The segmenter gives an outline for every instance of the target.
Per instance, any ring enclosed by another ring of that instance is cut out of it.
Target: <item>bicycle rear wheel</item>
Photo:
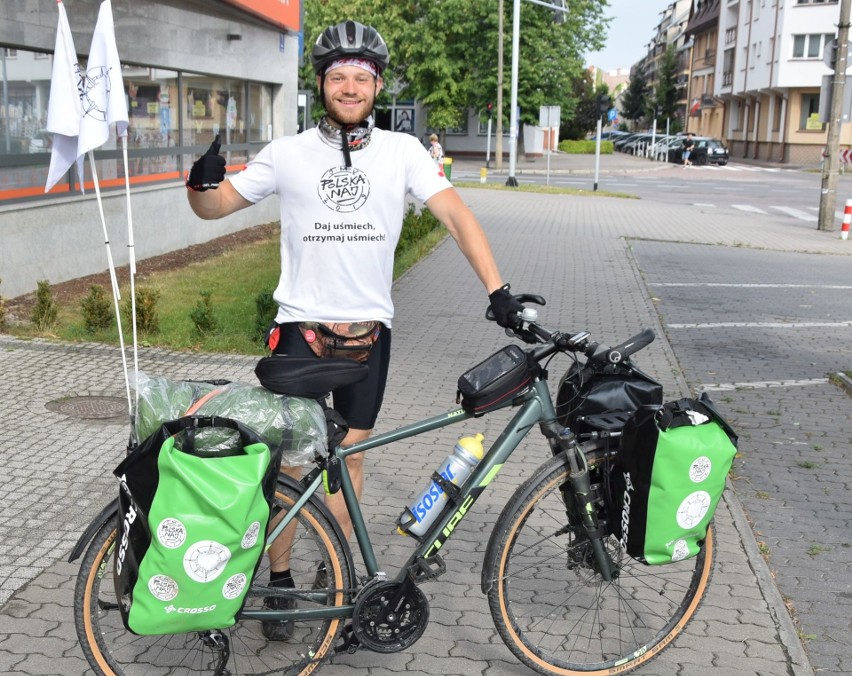
[[[292,638],[282,641],[267,640],[263,635],[260,620],[242,617],[234,626],[212,632],[196,632],[171,635],[137,636],[124,628],[115,595],[113,580],[113,552],[116,545],[117,519],[106,523],[93,538],[84,556],[76,585],[74,610],[77,633],[83,653],[96,673],[133,676],[166,674],[185,675],[207,673],[237,676],[247,674],[311,674],[327,656],[342,628],[343,619],[296,620]],[[290,553],[290,566],[297,589],[309,592],[317,580],[317,569],[320,562],[326,565],[328,591],[325,604],[318,602],[316,596],[297,599],[299,609],[319,608],[323,605],[339,606],[349,602],[349,591],[352,585],[349,551],[325,515],[309,502],[296,517],[293,543]],[[264,596],[268,595],[269,559],[265,554],[248,594],[244,612],[262,609]],[[278,483],[273,511],[286,511],[298,497],[296,491],[286,484]]]
[[[547,463],[519,488],[502,513],[488,549],[493,575],[487,598],[496,628],[509,649],[523,662],[542,674],[610,674],[615,666],[621,674],[648,663],[674,641],[694,615],[709,585],[714,553],[714,533],[711,526],[699,555],[691,559],[661,566],[647,566],[625,555],[612,535],[604,543],[618,568],[618,577],[607,582],[597,572],[588,539],[567,514],[562,492],[571,472],[564,460],[558,457]]]

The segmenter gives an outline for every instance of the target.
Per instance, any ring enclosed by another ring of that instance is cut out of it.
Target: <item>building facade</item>
[[[836,26],[839,20],[839,3],[835,0],[695,0],[687,29],[694,43],[690,85],[690,130],[698,134],[721,137],[728,143],[731,156],[783,163],[814,164],[820,162],[827,138],[827,126],[820,117],[821,82],[832,71],[824,64],[824,55],[836,36]],[[841,131],[841,144],[847,147],[852,139],[852,132],[844,127]]]
[[[128,262],[128,237],[124,190],[125,175],[131,185],[135,254],[142,259],[204,241],[253,225],[278,220],[275,200],[220,221],[200,222],[187,206],[182,176],[218,133],[230,167],[239,168],[274,136],[296,132],[303,118],[298,87],[300,1],[265,3],[255,0],[111,0],[129,118],[127,165],[123,163],[122,143],[113,137],[94,155],[112,252],[117,266]],[[55,283],[105,270],[107,265],[90,164],[87,159],[82,180],[85,194],[80,193],[80,181],[73,168],[48,195],[44,193],[52,135],[45,132],[58,13],[56,0],[21,0],[0,3],[0,53],[2,85],[0,106],[0,293],[8,297],[32,291],[41,278]],[[65,6],[80,65],[84,66],[101,2],[97,0],[65,0]]]

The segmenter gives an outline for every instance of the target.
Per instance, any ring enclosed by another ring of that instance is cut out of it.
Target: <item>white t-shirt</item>
[[[394,312],[391,296],[394,251],[400,235],[407,193],[423,202],[450,186],[416,137],[373,128],[368,147],[351,152],[352,167],[346,169],[342,151],[323,142],[316,127],[297,135],[276,139],[262,149],[244,170],[230,180],[237,192],[253,204],[272,194],[279,195],[281,226],[281,273],[274,297],[279,306],[277,322],[321,321],[340,322],[379,320],[390,327]]]

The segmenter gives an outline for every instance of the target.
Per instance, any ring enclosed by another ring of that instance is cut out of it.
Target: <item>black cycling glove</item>
[[[199,192],[217,188],[220,183],[225,179],[225,171],[226,159],[219,154],[220,146],[220,135],[217,134],[208,151],[193,164],[186,181],[187,188]]]
[[[515,315],[523,311],[524,307],[510,292],[510,285],[506,284],[489,294],[490,306],[497,324],[505,328],[513,328],[517,323],[517,319]]]

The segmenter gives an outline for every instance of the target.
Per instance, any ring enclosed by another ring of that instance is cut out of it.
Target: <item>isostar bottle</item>
[[[429,485],[400,516],[397,521],[398,533],[420,536],[426,532],[440,513],[447,499],[446,493],[437,482],[431,481]],[[455,445],[452,452],[438,468],[437,473],[456,486],[461,486],[484,455],[483,443],[484,435],[479,433],[474,436],[462,437]]]

